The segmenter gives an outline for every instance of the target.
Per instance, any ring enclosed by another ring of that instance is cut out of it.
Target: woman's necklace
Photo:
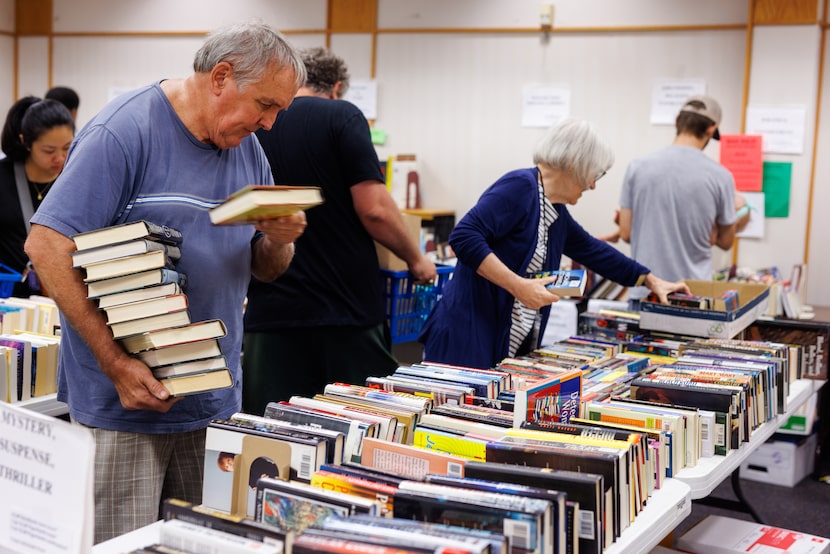
[[[52,181],[48,183],[38,183],[30,182],[31,186],[32,186],[36,194],[38,201],[42,201],[44,196],[48,191],[51,186],[55,181]]]

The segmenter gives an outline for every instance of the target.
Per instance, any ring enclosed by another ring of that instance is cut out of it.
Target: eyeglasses
[[[604,176],[606,175],[607,171],[608,170],[603,170],[594,180],[595,182],[599,180]]]
[[[588,183],[583,184],[583,190],[587,191],[593,189],[597,181],[601,179],[602,177],[606,175],[607,171],[606,169],[605,171],[603,171],[596,177],[591,181],[586,182]]]

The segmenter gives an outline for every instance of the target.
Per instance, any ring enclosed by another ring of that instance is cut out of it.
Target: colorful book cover
[[[582,371],[578,369],[561,373],[550,378],[534,382],[516,390],[514,409],[514,427],[520,427],[523,422],[552,421],[567,423],[570,418],[578,415],[582,392]]]

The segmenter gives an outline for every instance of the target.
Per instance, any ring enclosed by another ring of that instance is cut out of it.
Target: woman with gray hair
[[[515,170],[504,175],[484,192],[476,204],[459,222],[450,236],[450,244],[459,260],[452,278],[446,285],[442,297],[429,317],[419,338],[425,346],[424,360],[476,368],[492,368],[506,357],[523,355],[538,347],[550,312],[550,304],[559,300],[558,296],[546,287],[556,278],[533,278],[534,273],[559,269],[560,259],[564,255],[613,281],[628,286],[645,285],[665,303],[667,294],[677,291],[690,292],[683,282],[670,283],[652,275],[648,269],[587,232],[571,216],[566,206],[576,204],[584,192],[592,189],[613,163],[613,153],[588,122],[574,119],[567,119],[551,127],[533,155],[535,167]]]

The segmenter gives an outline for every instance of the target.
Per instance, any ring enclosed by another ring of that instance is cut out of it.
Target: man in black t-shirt
[[[269,401],[287,400],[292,395],[310,396],[321,392],[326,384],[338,381],[362,385],[367,376],[391,373],[397,366],[386,329],[384,299],[373,238],[407,262],[415,281],[426,282],[436,278],[436,268],[409,236],[399,210],[387,190],[365,117],[355,105],[338,99],[346,92],[349,77],[343,60],[318,47],[303,53],[309,77],[289,108],[280,113],[272,129],[257,132],[277,184],[321,186],[325,203],[306,212],[309,227],[296,243],[296,251],[291,266],[277,281],[266,283],[253,279],[249,288],[245,324],[243,371],[243,410],[261,414]]]

